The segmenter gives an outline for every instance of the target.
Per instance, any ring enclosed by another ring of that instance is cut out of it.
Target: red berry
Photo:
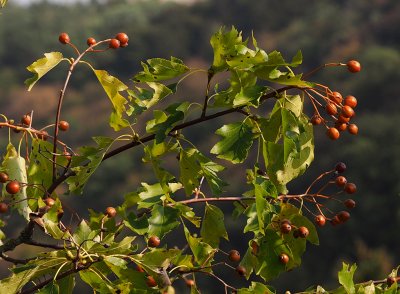
[[[348,128],[348,132],[353,135],[357,135],[358,133],[358,126],[355,124],[349,124]]]
[[[347,129],[347,125],[346,123],[342,123],[337,121],[335,123],[335,128],[339,130],[340,132],[345,130]]]
[[[245,267],[239,265],[239,266],[236,267],[236,271],[240,276],[244,276],[246,275],[246,271]]]
[[[355,108],[357,105],[357,99],[353,96],[351,95],[347,95],[345,99],[344,104],[350,106],[351,108]]]
[[[341,222],[337,215],[335,215],[330,221],[330,223],[334,226],[335,226],[341,223]]]
[[[327,114],[332,115],[336,115],[337,113],[337,108],[334,103],[328,103],[326,106],[326,110]]]
[[[24,125],[29,126],[31,123],[31,116],[29,114],[25,114],[21,119],[21,123]]]
[[[9,178],[8,174],[4,172],[0,172],[0,183],[5,183],[7,182]]]
[[[251,243],[252,250],[252,254],[255,255],[257,255],[258,254],[259,246],[256,241],[253,240]]]
[[[15,194],[19,192],[20,190],[20,185],[18,181],[14,180],[12,181],[10,181],[6,186],[6,191],[10,194]]]
[[[37,137],[42,140],[45,141],[46,141],[49,135],[47,131],[42,131],[39,133],[37,133]]]
[[[51,207],[55,204],[55,200],[53,198],[49,197],[48,197],[43,200],[46,205],[50,207]]]
[[[120,41],[116,39],[111,39],[109,43],[109,48],[116,49],[120,47]]]
[[[283,253],[282,252],[279,256],[279,261],[284,264],[287,264],[289,261],[289,256],[287,254]]]
[[[350,217],[350,213],[346,211],[342,211],[338,213],[337,216],[341,223],[343,223],[347,221]]]
[[[353,183],[347,183],[344,188],[345,192],[349,194],[353,194],[356,193],[357,189],[355,184]]]
[[[6,203],[2,202],[0,204],[0,213],[6,213],[8,210],[8,205]]]
[[[151,287],[155,287],[157,286],[157,282],[155,280],[152,276],[148,276],[146,279],[146,283],[148,287],[153,288]]]
[[[315,219],[316,224],[321,227],[325,225],[326,221],[326,218],[322,215],[317,215]]]
[[[281,233],[286,234],[288,234],[291,230],[292,229],[291,224],[287,222],[283,222],[282,224],[281,222],[280,229]]]
[[[59,40],[62,44],[66,44],[70,43],[70,38],[68,34],[66,33],[61,33],[59,36]]]
[[[338,176],[335,180],[336,185],[340,187],[344,187],[346,185],[347,181],[347,179],[343,176]]]
[[[158,247],[160,245],[160,241],[159,237],[155,236],[151,236],[148,240],[148,246],[151,247]]]
[[[105,211],[105,215],[107,215],[107,217],[112,218],[116,216],[117,212],[115,208],[113,207],[107,207]]]
[[[311,119],[311,123],[314,125],[320,125],[323,121],[322,117],[321,117],[318,115],[314,115]]]
[[[129,38],[126,33],[121,33],[123,32],[119,33],[114,37],[120,42],[121,47],[125,47],[123,45],[127,44],[129,40]]]
[[[352,199],[348,199],[344,201],[345,206],[350,209],[352,209],[356,206],[356,202]]]
[[[328,96],[330,100],[335,102],[337,104],[341,104],[341,103],[343,99],[341,93],[335,91],[328,95]]]
[[[59,129],[62,131],[67,131],[69,128],[69,123],[66,121],[60,121],[59,124]]]
[[[353,73],[356,73],[360,71],[361,70],[361,66],[359,62],[355,60],[352,60],[348,61],[346,65],[347,65],[348,70]]]
[[[231,250],[230,252],[229,250],[228,256],[230,261],[235,262],[239,262],[241,257],[239,252],[236,250]]]
[[[138,263],[136,266],[136,270],[139,272],[145,272],[143,268],[142,269],[142,265],[141,267]]]
[[[299,237],[304,238],[305,238],[309,235],[309,231],[307,227],[302,226],[298,228],[298,233]]]
[[[339,115],[338,118],[337,122],[343,123],[347,123],[351,120],[350,119],[349,117],[342,116],[344,115]]]
[[[90,46],[91,46],[97,43],[97,41],[93,38],[91,37],[87,39],[87,45]]]
[[[185,283],[188,287],[193,287],[195,285],[195,281],[191,279],[187,279],[186,278]]]
[[[335,170],[339,173],[343,173],[346,169],[347,168],[345,163],[341,162],[338,162],[335,166]]]
[[[327,135],[330,139],[335,140],[336,140],[340,137],[340,133],[339,133],[338,129],[334,128],[336,127],[332,127],[327,130]]]
[[[69,152],[65,151],[63,152],[63,156],[64,156],[66,160],[70,161],[72,158],[71,154]]]
[[[355,114],[354,110],[349,106],[348,105],[344,105],[342,108],[341,113],[341,115],[345,117],[350,118]]]

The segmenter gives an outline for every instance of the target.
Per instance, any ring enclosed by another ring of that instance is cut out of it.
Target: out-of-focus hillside
[[[260,46],[268,51],[278,49],[289,57],[299,49],[303,50],[304,64],[300,70],[305,71],[327,62],[344,61],[355,58],[362,63],[363,68],[359,75],[349,75],[347,71],[328,68],[317,77],[346,95],[352,94],[358,98],[356,122],[360,129],[358,137],[345,136],[343,140],[333,142],[327,139],[322,128],[316,130],[317,157],[305,178],[293,184],[292,190],[303,189],[316,174],[329,168],[338,161],[345,161],[349,167],[348,176],[358,185],[357,207],[350,223],[337,228],[328,227],[321,231],[321,246],[309,248],[303,266],[283,276],[274,283],[279,289],[299,290],[316,283],[323,283],[328,289],[334,280],[340,260],[358,263],[360,269],[358,279],[383,278],[392,267],[400,263],[400,237],[398,233],[400,225],[400,130],[400,96],[398,88],[400,81],[400,3],[396,0],[296,0],[273,0],[251,1],[235,0],[201,1],[192,5],[182,5],[175,3],[162,3],[156,0],[140,1],[119,0],[93,1],[89,3],[64,6],[44,2],[27,6],[19,6],[10,1],[0,14],[0,112],[16,119],[35,108],[35,118],[39,124],[48,124],[56,106],[56,99],[66,72],[66,67],[55,70],[28,93],[22,83],[30,75],[24,68],[48,51],[62,51],[67,57],[74,52],[57,42],[59,33],[66,30],[77,45],[84,47],[87,37],[105,38],[123,30],[131,37],[129,46],[123,50],[91,56],[90,60],[97,69],[107,69],[127,83],[140,66],[140,61],[150,57],[180,57],[188,64],[207,69],[213,57],[209,41],[211,34],[221,26],[235,26],[247,36],[253,31]],[[71,88],[67,92],[64,117],[71,122],[71,132],[63,137],[73,146],[91,142],[86,138],[96,135],[111,134],[105,118],[109,115],[109,102],[89,70],[83,67],[74,73]],[[150,177],[150,169],[141,170],[140,152],[132,151],[105,163],[88,186],[86,201],[76,196],[71,198],[63,197],[71,210],[85,213],[89,207],[100,209],[120,202],[124,193],[135,189],[136,185]],[[184,96],[201,99],[205,83],[194,76],[183,85]],[[238,224],[229,219],[231,247],[244,247],[242,236],[234,231]],[[202,131],[201,127],[196,130],[197,143],[209,147],[209,138],[201,136]],[[0,145],[4,143],[8,133],[0,129]],[[228,176],[239,175],[233,168]]]

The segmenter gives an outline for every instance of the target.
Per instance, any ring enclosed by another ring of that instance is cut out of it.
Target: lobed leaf
[[[181,60],[172,56],[170,60],[159,58],[148,59],[146,63],[142,62],[143,71],[135,75],[132,79],[136,82],[154,82],[171,79],[179,76],[189,71],[189,68],[184,64],[182,60]]]

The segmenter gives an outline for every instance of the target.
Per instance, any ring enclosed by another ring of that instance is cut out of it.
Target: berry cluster
[[[89,51],[93,50],[93,47],[105,42],[108,43],[108,47],[112,49],[114,49],[123,48],[128,46],[129,37],[126,33],[120,32],[113,38],[98,42],[97,42],[95,38],[91,37],[88,38],[86,42],[90,49]],[[59,39],[60,43],[70,45],[76,49],[76,47],[71,43],[71,39],[67,33],[64,32],[59,35]]]

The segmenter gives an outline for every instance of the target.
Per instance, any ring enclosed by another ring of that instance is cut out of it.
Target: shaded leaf
[[[205,207],[205,210],[202,224],[200,233],[203,241],[215,248],[218,248],[219,244],[220,238],[225,238],[223,239],[229,240],[227,232],[225,227],[224,220],[224,213],[217,207],[208,203]]]
[[[154,205],[153,210],[152,208],[151,216],[148,220],[149,225],[148,234],[150,236],[157,236],[161,239],[169,232],[173,229],[180,224],[177,220],[179,213],[177,209],[170,207],[166,206]]]

